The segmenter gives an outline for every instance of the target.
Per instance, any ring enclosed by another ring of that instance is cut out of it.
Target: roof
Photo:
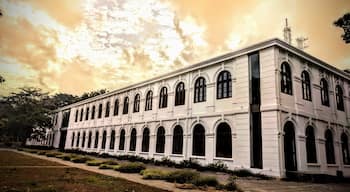
[[[167,79],[181,74],[199,69],[213,64],[218,63],[235,58],[239,56],[243,55],[270,47],[275,46],[279,47],[288,51],[312,63],[332,72],[337,75],[346,79],[350,81],[350,74],[347,73],[307,53],[281,40],[277,38],[273,38],[268,40],[257,43],[229,53],[222,55],[188,66],[165,74],[137,83],[118,89],[109,92],[74,103],[60,108],[55,111],[66,110],[73,107],[83,104],[106,98],[110,96],[143,86],[163,79]]]

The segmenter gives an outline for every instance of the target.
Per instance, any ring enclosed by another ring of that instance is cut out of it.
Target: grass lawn
[[[56,163],[55,163],[7,151],[1,151],[0,154],[0,191],[75,191],[79,192],[112,191],[130,192],[134,191],[136,192],[140,191],[145,192],[160,192],[165,190],[158,189],[135,183],[122,179],[102,175],[74,168],[64,167],[25,167],[11,168],[1,167],[1,166],[12,165],[10,166],[19,165],[33,165],[37,166],[38,164],[53,165],[61,165]]]

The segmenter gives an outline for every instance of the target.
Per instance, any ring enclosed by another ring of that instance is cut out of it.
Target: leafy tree
[[[16,93],[10,93],[12,94],[4,99],[1,104],[1,108],[6,107],[6,114],[3,110],[1,113],[1,118],[5,124],[4,128],[5,128],[7,137],[13,140],[21,141],[23,145],[28,137],[32,137],[39,139],[43,137],[45,133],[45,129],[52,127],[49,107],[46,102],[49,97],[47,93],[43,93],[41,89],[30,87],[23,87],[25,88],[20,88],[20,92]]]
[[[347,13],[345,14],[337,20],[334,23],[334,24],[336,27],[340,27],[343,28],[344,32],[345,33],[341,35],[341,36],[346,43],[350,43],[350,13]]]
[[[0,74],[0,83],[4,83],[5,81],[5,80]]]
[[[103,94],[107,92],[109,92],[105,89],[100,89],[102,90],[93,91],[85,93],[81,94],[83,95],[77,100],[80,101],[93,97]]]

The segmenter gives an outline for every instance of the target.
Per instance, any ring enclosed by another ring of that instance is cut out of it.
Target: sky
[[[79,95],[85,92],[102,89],[114,90],[144,80],[229,52],[272,38],[283,38],[282,31],[287,17],[292,30],[293,45],[296,37],[308,37],[306,52],[340,69],[350,68],[350,44],[346,44],[340,37],[343,31],[332,24],[335,20],[350,11],[350,4],[349,0],[247,0],[145,0],[5,0],[0,0],[0,8],[3,14],[0,18],[0,73],[7,81],[0,85],[0,95],[7,95],[25,86],[38,87],[51,94],[64,93]]]

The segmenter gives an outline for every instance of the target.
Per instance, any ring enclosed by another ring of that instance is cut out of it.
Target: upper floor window
[[[83,119],[83,111],[84,113],[83,107],[80,112],[80,121],[84,120]]]
[[[91,115],[91,119],[94,119],[95,117],[95,106],[93,106],[92,109]]]
[[[153,92],[152,91],[148,91],[147,95],[146,96],[145,111],[152,110],[152,102]]]
[[[119,109],[119,101],[120,100],[116,99],[114,105],[114,116],[118,115]]]
[[[140,94],[136,94],[134,100],[134,107],[133,112],[139,112],[140,106]]]
[[[105,117],[109,117],[110,109],[110,103],[109,100],[106,104],[105,115]]]
[[[322,105],[329,106],[329,97],[328,84],[327,82],[323,77],[320,82],[320,86],[321,100]]]
[[[194,103],[201,102],[207,101],[206,100],[206,82],[204,78],[203,77],[199,77],[196,81],[195,83],[194,96]]]
[[[217,81],[217,99],[227,98],[232,97],[232,81],[230,72],[226,71],[221,71],[219,75]]]
[[[335,91],[336,97],[337,109],[341,111],[344,111],[344,107],[343,96],[343,91],[341,87],[339,86],[341,85],[337,85]]]
[[[98,113],[98,118],[101,118],[102,116],[102,104],[99,104]]]
[[[123,110],[123,114],[128,114],[129,102],[129,98],[127,97],[124,98]]]
[[[85,120],[88,120],[89,116],[89,107],[87,107],[86,111]]]
[[[175,101],[175,106],[182,105],[186,104],[185,103],[185,87],[183,82],[181,82],[176,86]]]
[[[281,92],[284,93],[291,95],[292,95],[292,76],[290,67],[288,63],[287,62],[283,62],[281,66]]]
[[[162,87],[160,94],[159,103],[159,108],[166,108],[167,106],[167,100],[168,96],[167,89],[166,87]]]
[[[307,71],[303,71],[301,75],[302,85],[302,91],[303,99],[306,100],[310,101],[312,100],[311,95],[311,86],[309,74]]]
[[[78,112],[79,114],[78,110],[76,110],[75,117],[75,122],[79,121],[78,120]]]

